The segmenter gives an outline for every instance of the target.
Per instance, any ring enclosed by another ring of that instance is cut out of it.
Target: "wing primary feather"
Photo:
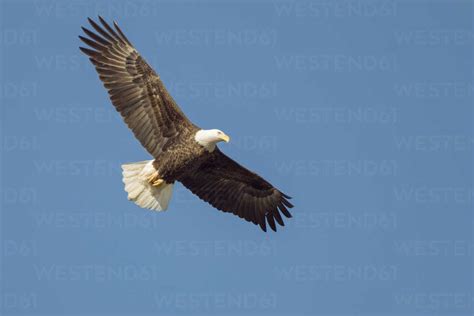
[[[279,209],[275,209],[273,212],[273,215],[275,219],[279,224],[279,225],[284,226],[285,226],[282,218],[279,211],[277,210]]]
[[[95,21],[90,18],[88,18],[88,20],[92,27],[103,36],[107,39],[112,42],[116,42],[116,40],[112,37],[99,26]]]
[[[292,218],[292,215],[291,214],[284,205],[285,204],[280,203],[278,206],[278,207],[284,215],[288,218]]]
[[[109,25],[100,15],[98,17],[101,23],[112,36],[118,40],[126,44],[118,35]]]
[[[279,192],[283,195],[282,196],[288,199],[292,199],[292,197],[285,194],[281,192]]]
[[[79,47],[80,50],[87,55],[91,57],[96,57],[100,55],[100,53],[96,51],[83,47]]]
[[[265,217],[264,215],[260,215],[258,218],[259,225],[264,232],[267,232],[266,225]]]
[[[245,218],[254,218],[259,215],[255,206],[255,198],[247,193],[243,193],[246,198],[246,208],[243,210],[245,215]]]
[[[257,210],[252,210],[255,212],[255,216],[258,223],[262,230],[266,232],[267,231],[266,226],[266,221],[265,214],[263,213],[259,213],[255,211]]]
[[[104,45],[110,45],[110,42],[109,42],[88,29],[84,27],[81,27],[81,28],[84,32],[87,35],[94,40],[99,42]]]
[[[241,194],[237,194],[241,192],[238,192],[236,188],[234,191],[234,193],[232,193],[232,200],[234,200],[236,201],[234,205],[235,208],[237,212],[239,212],[243,213],[244,211],[243,206],[242,208],[243,202],[243,195]]]
[[[85,43],[91,47],[99,51],[103,51],[107,48],[106,47],[97,42],[83,36],[79,35],[79,38]]]
[[[257,213],[256,213],[252,205],[251,197],[250,197],[245,193],[244,192],[242,199],[243,197],[243,202],[241,211],[239,212],[242,213],[244,216],[244,218],[249,219],[255,218],[255,222],[260,223],[260,221],[256,216]]]
[[[295,205],[292,204],[284,198],[282,198],[281,201],[284,205],[290,208],[291,208]]]
[[[274,219],[272,213],[273,212],[267,212],[266,217],[267,220],[272,230],[276,232],[277,230]]]
[[[127,43],[131,46],[133,46],[126,36],[125,35],[121,30],[118,25],[114,20],[113,22],[114,26],[117,31],[120,35],[121,38]]]
[[[282,226],[284,226],[282,219],[278,211],[275,212],[276,206],[274,202],[270,196],[265,196],[267,197],[262,197],[260,201],[262,209],[263,209],[264,213],[270,214],[272,217],[272,219],[274,219]]]

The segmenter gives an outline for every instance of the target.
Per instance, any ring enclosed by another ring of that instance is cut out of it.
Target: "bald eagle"
[[[140,207],[158,211],[166,210],[171,197],[174,183],[178,181],[200,198],[221,211],[232,213],[259,226],[265,232],[267,223],[276,232],[276,223],[284,227],[281,213],[288,218],[292,217],[288,209],[294,206],[287,200],[291,198],[277,189],[257,174],[245,168],[221,152],[216,145],[220,141],[229,142],[229,136],[217,129],[201,129],[187,118],[167,91],[159,76],[140,55],[115,22],[112,27],[99,15],[99,22],[87,19],[96,33],[82,26],[85,36],[78,36],[88,47],[80,47],[81,51],[87,55],[94,66],[109,95],[112,103],[143,147],[153,156],[153,160],[130,163],[122,165],[124,183],[128,198]]]

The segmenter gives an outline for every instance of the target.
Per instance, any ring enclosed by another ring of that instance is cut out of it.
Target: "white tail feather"
[[[128,199],[132,201],[140,207],[158,211],[162,211],[166,210],[172,195],[173,184],[164,183],[157,187],[151,185],[147,180],[148,178],[156,170],[153,166],[153,160],[148,161],[144,161],[126,164],[122,165],[123,182],[125,183],[125,190],[128,194]]]

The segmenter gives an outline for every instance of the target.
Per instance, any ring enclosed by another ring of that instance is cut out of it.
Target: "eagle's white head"
[[[196,132],[195,137],[194,137],[197,143],[198,143],[207,149],[207,150],[212,151],[214,150],[217,143],[221,141],[229,142],[230,140],[229,136],[220,130],[216,129],[212,129],[208,130],[200,130]]]

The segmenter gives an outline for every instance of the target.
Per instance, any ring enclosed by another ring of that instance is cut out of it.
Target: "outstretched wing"
[[[80,47],[81,51],[89,56],[110,96],[111,101],[135,136],[151,155],[156,157],[169,140],[177,136],[183,129],[191,128],[192,124],[186,117],[169,94],[157,74],[140,55],[114,21],[115,31],[100,16],[99,19],[101,26],[89,18],[89,22],[97,33],[81,27],[88,37],[79,36],[82,41],[91,48]]]
[[[288,218],[292,217],[287,208],[294,207],[289,201],[290,197],[284,194],[258,175],[243,167],[216,148],[206,162],[202,164],[198,170],[179,179],[180,182],[199,197],[221,211],[233,213],[244,219],[260,226],[262,230],[266,231],[266,221],[275,232],[276,230],[275,221],[282,226],[284,225],[280,212]]]

